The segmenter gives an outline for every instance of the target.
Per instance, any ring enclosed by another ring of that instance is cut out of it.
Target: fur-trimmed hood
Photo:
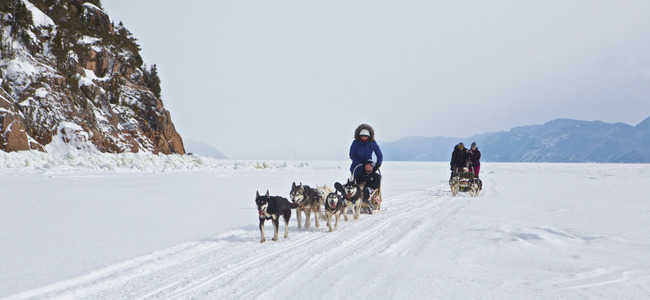
[[[367,129],[370,133],[368,140],[369,141],[373,141],[375,140],[375,136],[373,127],[367,124],[361,124],[356,128],[354,137],[355,139],[356,140],[360,140],[360,131],[364,129]]]

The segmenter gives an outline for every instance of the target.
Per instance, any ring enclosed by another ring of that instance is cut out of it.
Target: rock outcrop
[[[89,147],[101,152],[119,153],[124,152],[178,153],[185,154],[182,138],[174,127],[170,114],[145,80],[148,71],[143,64],[135,38],[120,24],[116,26],[102,10],[99,1],[62,0],[53,5],[47,1],[20,2],[27,4],[23,9],[31,12],[25,16],[12,12],[0,4],[0,34],[2,38],[0,67],[0,150],[7,151],[33,150],[46,151],[53,140],[60,140],[79,149]]]

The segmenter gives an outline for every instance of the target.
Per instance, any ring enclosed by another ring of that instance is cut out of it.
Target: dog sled
[[[381,192],[381,185],[383,178],[381,175],[381,171],[377,168],[377,173],[380,177],[379,187],[372,192],[369,197],[369,202],[362,201],[361,210],[366,209],[371,215],[373,211],[380,211],[383,198]],[[356,172],[357,168],[362,167],[363,169],[364,164],[358,164],[351,173],[350,177],[350,181],[355,181],[354,175]],[[363,191],[363,183],[360,186]]]
[[[475,176],[473,172],[468,172],[466,168],[463,172],[453,173],[449,181],[450,188],[453,196],[455,196],[460,192],[468,192],[471,197],[477,197],[482,189],[482,182],[479,178]]]

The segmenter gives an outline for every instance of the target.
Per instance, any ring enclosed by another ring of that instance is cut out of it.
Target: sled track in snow
[[[212,239],[186,243],[89,273],[84,276],[18,294],[8,299],[53,298],[118,299],[143,299],[238,298],[269,297],[283,295],[314,297],[309,291],[318,285],[320,277],[347,279],[345,275],[340,273],[340,268],[355,260],[366,260],[378,256],[409,256],[423,251],[434,240],[430,237],[445,226],[446,219],[455,214],[475,198],[463,197],[451,197],[447,186],[443,185],[426,190],[399,195],[385,200],[384,211],[372,215],[362,214],[359,220],[354,220],[350,214],[350,221],[346,222],[341,218],[339,228],[330,233],[324,220],[320,228],[296,229],[294,217],[290,226],[289,238],[259,243],[259,231],[256,225],[226,233]]]

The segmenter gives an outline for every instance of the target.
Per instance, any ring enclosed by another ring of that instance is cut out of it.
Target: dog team
[[[369,124],[361,124],[355,129],[353,142],[350,147],[349,156],[352,162],[350,167],[351,177],[345,185],[335,182],[335,191],[325,185],[321,187],[312,188],[306,185],[293,183],[291,188],[290,195],[292,202],[280,196],[270,196],[268,191],[262,196],[256,191],[256,203],[259,215],[259,225],[261,236],[261,242],[265,241],[264,226],[265,220],[271,220],[274,227],[274,241],[278,241],[279,220],[282,215],[285,225],[285,238],[288,238],[288,224],[291,217],[291,210],[296,208],[297,214],[298,228],[302,229],[301,214],[305,214],[305,228],[309,228],[310,224],[311,214],[314,213],[315,226],[319,228],[319,217],[323,216],[321,209],[323,205],[329,231],[333,231],[331,220],[334,215],[335,219],[334,229],[338,228],[338,224],[341,214],[348,221],[347,210],[352,210],[355,220],[359,218],[362,209],[366,209],[368,213],[381,208],[381,194],[380,189],[381,175],[377,172],[383,160],[383,156],[379,147],[374,138],[374,130]],[[377,159],[376,164],[372,159],[373,152]]]
[[[288,238],[288,226],[292,213],[292,209],[296,209],[298,229],[302,229],[302,214],[306,215],[304,228],[310,228],[312,212],[316,229],[320,226],[319,220],[324,217],[327,222],[327,226],[330,232],[338,228],[339,220],[342,214],[346,223],[348,219],[347,211],[351,210],[356,221],[364,208],[370,215],[375,210],[381,209],[380,189],[367,187],[365,182],[357,183],[356,179],[352,180],[348,179],[346,184],[334,183],[336,191],[326,185],[313,188],[307,185],[292,183],[290,194],[291,201],[281,196],[270,196],[268,190],[265,195],[261,195],[257,191],[255,200],[259,216],[259,226],[261,237],[260,242],[265,242],[264,224],[266,220],[271,220],[274,228],[273,240],[278,241],[280,217],[284,220],[285,230],[284,238]],[[333,216],[335,220],[333,227],[332,222]],[[324,207],[324,211],[320,210]]]
[[[482,188],[482,182],[479,178],[481,152],[477,149],[477,143],[473,142],[470,149],[464,148],[464,143],[460,142],[454,148],[451,158],[450,166],[451,174],[449,182],[450,188],[453,196],[456,196],[460,192],[469,192],[470,196],[477,197]]]

